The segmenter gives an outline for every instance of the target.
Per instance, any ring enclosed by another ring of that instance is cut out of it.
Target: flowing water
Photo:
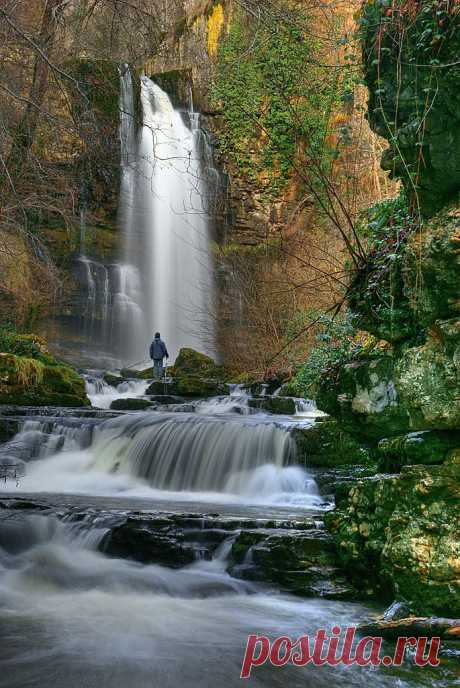
[[[173,360],[182,346],[190,346],[205,353],[215,354],[214,317],[214,268],[211,253],[212,218],[219,195],[219,174],[213,165],[212,147],[201,125],[201,117],[190,104],[189,109],[176,109],[167,94],[156,84],[145,76],[141,77],[140,102],[136,104],[136,89],[129,66],[120,66],[120,187],[118,217],[120,240],[119,256],[106,263],[85,248],[91,228],[87,226],[87,191],[83,184],[80,230],[81,251],[75,266],[75,278],[81,286],[79,300],[74,306],[79,315],[55,322],[56,332],[51,334],[54,348],[74,361],[77,349],[80,355],[79,364],[106,366],[114,364],[120,367],[148,361],[148,347],[155,331],[161,331]]]
[[[326,506],[311,475],[296,463],[296,450],[290,431],[292,424],[306,424],[305,420],[225,412],[209,414],[223,405],[221,399],[202,402],[201,412],[185,413],[148,412],[124,414],[111,418],[64,415],[23,417],[19,434],[1,447],[5,454],[25,459],[28,471],[19,488],[7,484],[0,502],[0,686],[7,688],[113,688],[161,686],[165,688],[202,688],[240,685],[239,674],[248,633],[262,633],[273,639],[281,635],[297,637],[336,625],[356,625],[373,612],[361,604],[323,599],[301,599],[281,592],[275,587],[234,578],[227,571],[232,546],[242,527],[265,528],[277,518],[281,528],[298,527],[306,519],[321,529],[321,512]],[[367,687],[370,682],[378,687],[454,686],[456,677],[450,665],[437,669],[414,670],[409,660],[401,668],[378,670],[355,667],[271,667],[268,663],[254,671],[250,685],[273,687],[284,685],[317,687],[346,686]],[[107,535],[120,521],[136,523],[139,518],[154,522],[172,517],[176,541],[212,542],[211,535],[220,543],[202,560],[199,547],[193,562],[174,568],[104,554]],[[11,509],[5,496],[21,497],[28,511]],[[235,388],[233,401],[243,402],[242,389]],[[253,552],[250,548],[243,565],[250,566]]]

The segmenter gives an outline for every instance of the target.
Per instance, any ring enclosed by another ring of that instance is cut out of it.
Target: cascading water
[[[102,422],[88,418],[83,426],[80,440],[75,419],[27,421],[22,432],[12,441],[29,450],[18,457],[42,459],[29,464],[27,474],[20,487],[26,491],[99,494],[104,495],[149,496],[169,500],[174,493],[184,500],[200,498],[208,501],[235,500],[240,503],[290,504],[305,507],[319,507],[323,504],[315,482],[307,472],[295,463],[296,450],[294,441],[287,429],[267,419],[252,417],[230,419],[187,413],[142,413],[124,415]]]
[[[141,81],[141,97],[143,120],[138,142],[135,137],[133,88],[129,69],[125,69],[121,76],[120,109],[121,113],[122,171],[120,215],[124,236],[123,261],[117,268],[117,285],[114,300],[114,317],[121,346],[121,358],[126,361],[143,360],[146,356],[146,346],[156,330],[161,331],[173,359],[183,345],[208,353],[214,353],[214,340],[212,314],[213,288],[212,262],[210,254],[206,183],[202,171],[199,115],[189,114],[190,126],[185,123],[182,114],[174,109],[167,94],[145,76]]]

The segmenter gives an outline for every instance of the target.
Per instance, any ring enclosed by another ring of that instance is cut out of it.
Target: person
[[[168,359],[169,355],[165,344],[161,338],[160,334],[161,333],[157,332],[152,343],[150,347],[150,357],[153,361],[154,378],[161,379],[163,375],[163,362],[164,358]]]

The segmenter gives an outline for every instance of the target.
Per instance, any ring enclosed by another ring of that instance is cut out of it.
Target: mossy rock
[[[356,465],[366,465],[372,463],[371,455],[368,447],[360,443],[349,434],[343,431],[337,421],[328,420],[317,424],[311,427],[295,429],[293,435],[296,442],[299,462],[307,466],[313,466],[333,468],[337,466]]]
[[[174,365],[171,371],[173,377],[197,376],[201,375],[208,378],[224,380],[228,376],[225,370],[222,366],[218,366],[209,356],[189,348],[182,348],[179,352]]]
[[[316,399],[318,408],[337,419],[344,430],[366,442],[376,443],[384,437],[400,435],[411,430],[408,410],[400,401],[396,384],[395,359],[391,352],[381,352],[368,358],[358,359],[335,370],[333,375],[329,374],[321,378]]]
[[[110,373],[106,373],[103,375],[103,379],[105,383],[113,387],[118,387],[118,385],[124,382],[125,382],[125,378],[121,376],[115,375]]]
[[[288,397],[272,397],[268,396],[266,397],[262,397],[250,399],[247,401],[250,408],[266,411],[270,413],[284,415],[295,415],[296,411],[296,406],[293,399]]]
[[[144,410],[154,407],[154,404],[148,400],[136,398],[125,398],[114,400],[111,404],[110,409],[113,410],[131,411]]]
[[[141,379],[148,380],[153,378],[153,362],[151,366],[143,370],[127,369],[123,369],[119,372],[124,379]]]
[[[443,463],[454,449],[460,449],[460,431],[423,431],[415,433],[411,433],[395,438],[381,440],[378,446],[379,462],[379,469],[387,472],[398,471],[405,465],[434,464]]]
[[[325,514],[326,525],[334,537],[340,561],[350,578],[366,590],[379,594],[388,600],[405,599],[417,614],[432,615],[460,616],[460,523],[458,517],[460,506],[460,451],[452,451],[447,460],[440,466],[406,466],[399,476],[379,476],[358,481],[349,492],[349,496],[336,511]]]
[[[6,353],[0,353],[0,404],[75,407],[89,406],[90,402],[86,394],[85,382],[71,367],[59,363],[50,356],[46,358],[53,363],[48,365],[39,359],[28,358]]]
[[[216,396],[228,395],[229,391],[228,386],[216,379],[211,379],[203,378],[197,375],[186,375],[175,377],[172,384],[168,389],[172,395],[195,398],[206,398]]]

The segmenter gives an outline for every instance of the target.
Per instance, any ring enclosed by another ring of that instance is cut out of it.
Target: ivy
[[[260,180],[263,174],[267,194],[272,197],[277,195],[289,180],[296,162],[305,164],[309,157],[327,165],[333,156],[325,144],[330,111],[339,98],[335,78],[330,72],[328,77],[316,65],[315,55],[319,46],[303,29],[308,18],[303,14],[298,14],[295,21],[284,23],[268,18],[261,26],[253,27],[241,11],[233,19],[227,35],[222,39],[218,51],[217,77],[211,88],[211,99],[222,114],[223,126],[219,143],[221,153],[236,165],[240,173],[253,182]]]

